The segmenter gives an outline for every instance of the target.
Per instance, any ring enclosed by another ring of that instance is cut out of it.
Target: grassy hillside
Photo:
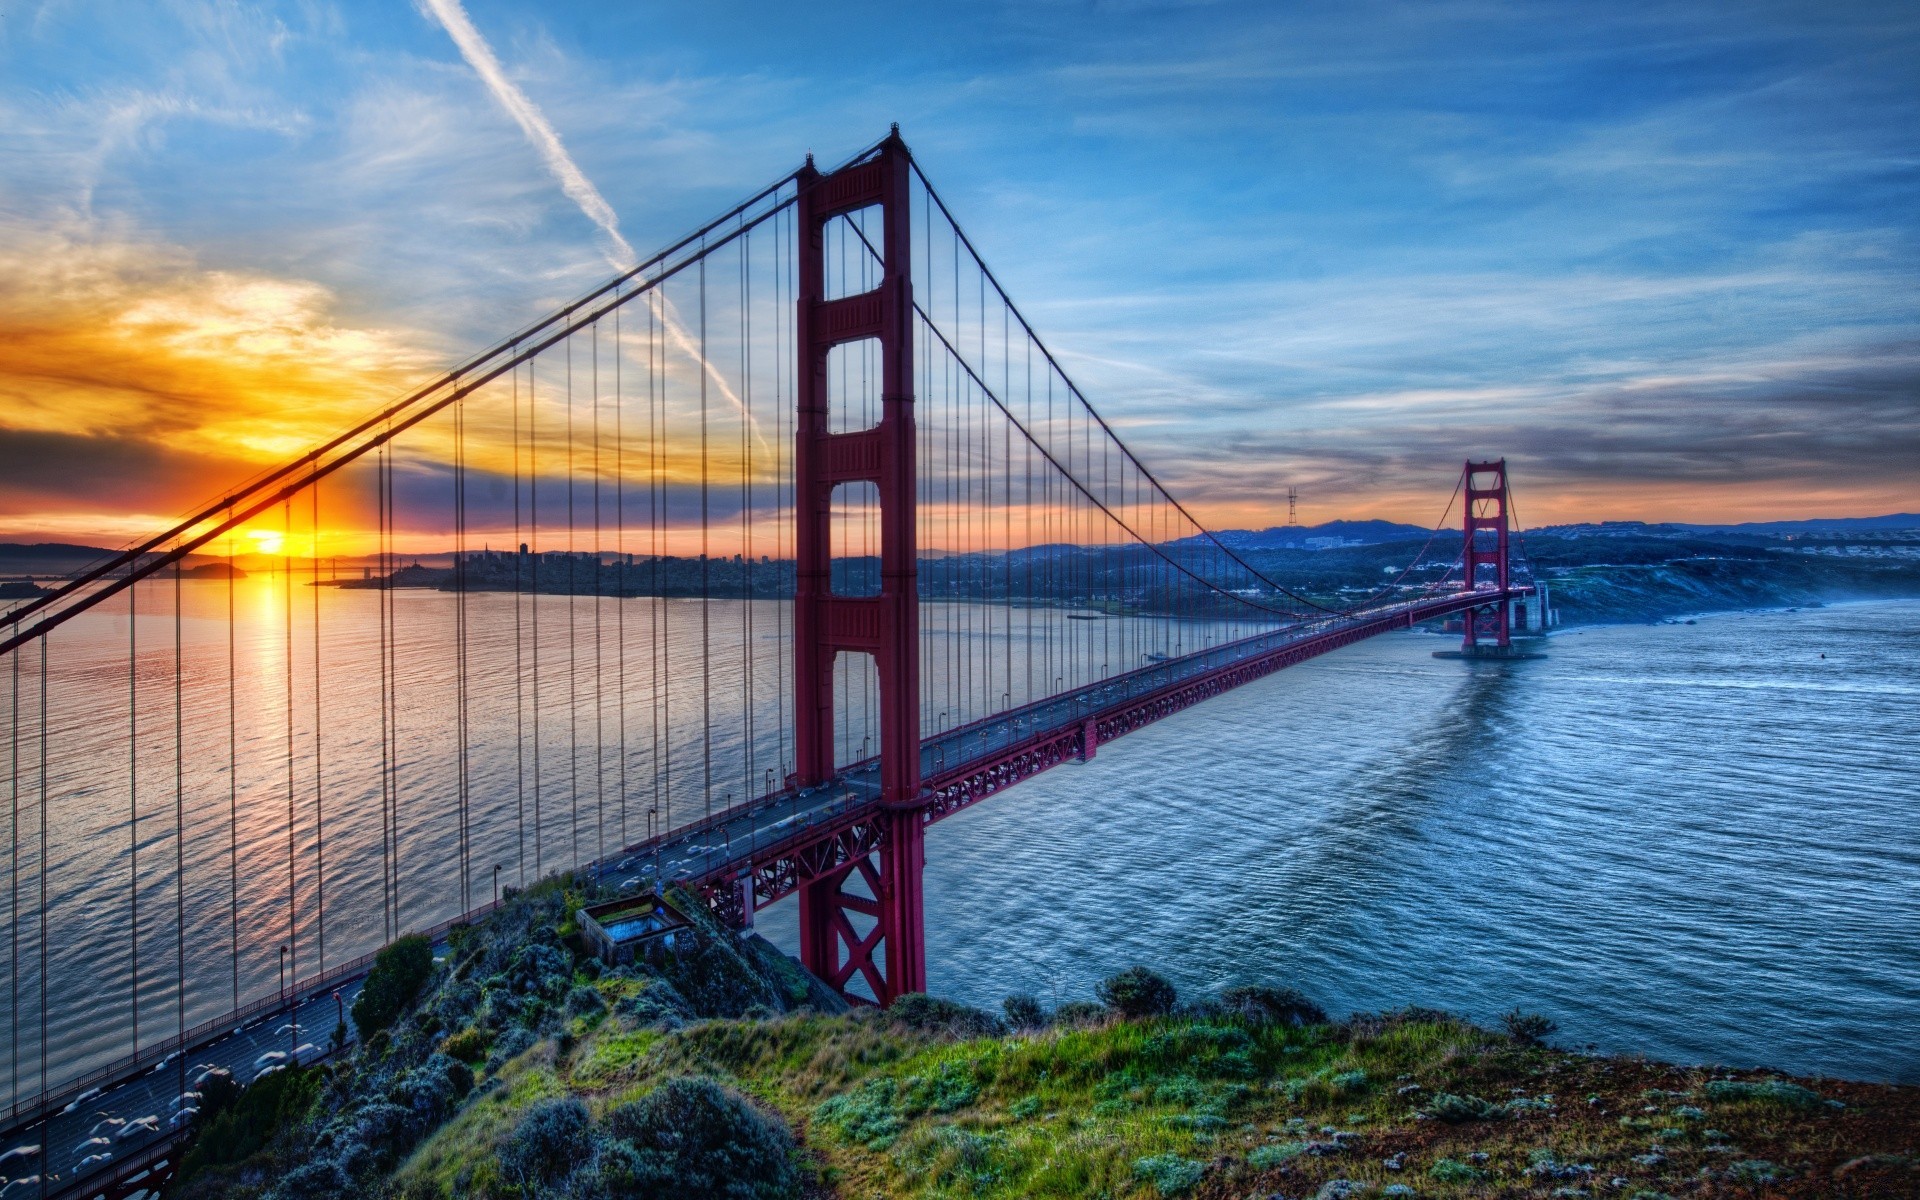
[[[1920,1089],[1710,1071],[1564,1052],[1536,1044],[1544,1024],[1515,1013],[1508,1032],[1490,1032],[1420,1009],[1332,1022],[1296,993],[1254,987],[1182,1004],[1149,972],[1122,974],[1103,988],[1105,1004],[1074,1003],[1048,1015],[1030,1000],[1011,1001],[1004,1017],[918,996],[889,1009],[822,1014],[800,1004],[807,985],[790,964],[710,927],[682,959],[610,972],[561,951],[574,898],[552,889],[518,900],[496,927],[466,933],[401,1019],[340,1067],[315,1073],[309,1108],[284,1117],[243,1160],[210,1167],[197,1147],[196,1172],[172,1191],[179,1196],[616,1197],[1038,1197],[1899,1196],[1919,1189]],[[280,1110],[297,1090],[282,1084],[270,1099]]]

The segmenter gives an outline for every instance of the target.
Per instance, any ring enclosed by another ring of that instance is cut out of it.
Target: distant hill
[[[1920,514],[1909,513],[1857,518],[1821,518],[1801,520],[1723,524],[1674,523],[1650,523],[1635,521],[1615,521],[1548,526],[1529,531],[1564,537],[1618,537],[1623,536],[1686,537],[1707,534],[1733,534],[1767,538],[1816,534],[1873,534],[1903,531],[1920,531]]]
[[[1324,539],[1338,538],[1343,545],[1367,545],[1426,537],[1432,530],[1423,527],[1380,520],[1350,521],[1338,520],[1312,526],[1276,526],[1261,530],[1222,530],[1215,535],[1220,543],[1236,550],[1313,549],[1329,547],[1334,544]],[[1207,541],[1202,535],[1196,535],[1171,543],[1177,545],[1201,544]]]
[[[19,575],[62,575],[85,568],[112,556],[116,552],[98,547],[61,543],[0,543],[0,574]]]
[[[1753,522],[1725,525],[1688,525],[1682,527],[1699,532],[1731,532],[1779,535],[1818,532],[1876,532],[1894,530],[1920,530],[1920,514],[1904,513],[1872,517],[1848,518],[1824,518],[1793,521]]]

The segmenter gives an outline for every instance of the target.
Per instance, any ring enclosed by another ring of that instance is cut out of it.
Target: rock
[[[1382,1160],[1382,1166],[1389,1171],[1400,1171],[1404,1169],[1405,1163],[1405,1154],[1396,1154]]]

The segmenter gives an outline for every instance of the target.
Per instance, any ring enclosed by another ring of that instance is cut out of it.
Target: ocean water
[[[1427,1004],[1488,1021],[1515,1005],[1554,1017],[1563,1042],[1675,1058],[1920,1082],[1920,785],[1910,763],[1920,731],[1920,602],[1703,617],[1696,625],[1596,628],[1553,637],[1547,659],[1501,664],[1433,659],[1442,637],[1393,634],[1308,662],[1103,747],[1092,764],[1058,768],[936,826],[928,835],[927,930],[931,989],[985,1006],[1016,990],[1060,1002],[1130,962],[1152,963],[1190,992],[1263,979],[1298,985],[1335,1011]],[[466,602],[467,691],[457,687],[457,597],[398,591],[383,651],[379,595],[254,577],[235,589],[209,582],[146,585],[126,608],[92,613],[60,632],[50,662],[43,777],[37,655],[0,675],[6,782],[0,850],[0,1031],[10,1095],[56,1086],[281,986],[281,952],[299,979],[377,947],[387,928],[423,928],[487,900],[493,887],[594,857],[767,788],[789,763],[786,610],[776,602],[614,601],[473,594]],[[930,730],[1245,629],[925,606]],[[841,680],[843,760],[869,752],[871,684],[851,673]],[[793,948],[791,902],[761,913],[760,929]],[[464,699],[469,730],[464,821],[455,715]],[[382,669],[401,681],[383,706]]]
[[[1552,1017],[1561,1043],[1685,1062],[1754,1065],[1856,1078],[1920,1083],[1920,602],[1874,602],[1799,611],[1706,615],[1691,625],[1597,627],[1554,635],[1544,659],[1505,663],[1435,660],[1436,635],[1391,634],[1300,665],[1103,747],[1092,763],[1056,769],[929,831],[925,890],[930,991],[986,1006],[1017,990],[1051,1001],[1089,997],[1095,980],[1131,962],[1153,965],[1190,992],[1257,980],[1297,985],[1334,1012],[1423,1004],[1490,1022],[1514,1006]],[[788,913],[761,922],[791,944]]]

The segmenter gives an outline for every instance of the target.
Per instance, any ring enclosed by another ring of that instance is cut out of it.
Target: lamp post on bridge
[[[493,879],[493,902],[497,908],[500,898],[500,874],[502,870],[502,864],[496,863],[492,867]]]
[[[289,1015],[290,1058],[292,1051],[297,1050],[297,1014],[289,1002],[287,988],[288,984],[287,973],[287,966],[290,947],[284,944],[279,947],[280,994],[283,1004]]]

